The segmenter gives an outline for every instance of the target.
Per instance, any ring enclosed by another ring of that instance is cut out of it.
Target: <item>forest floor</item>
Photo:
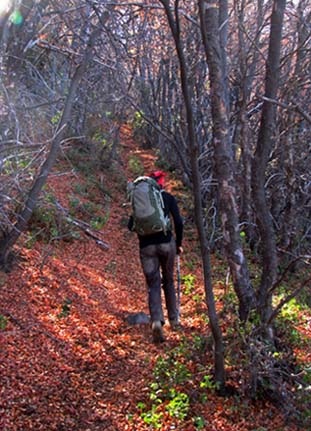
[[[209,341],[210,333],[206,312],[196,237],[191,221],[185,229],[184,252],[181,259],[181,272],[185,276],[183,288],[189,291],[181,296],[182,331],[172,332],[165,324],[166,342],[160,345],[153,345],[149,324],[129,325],[126,319],[131,313],[142,312],[148,313],[145,283],[141,272],[136,235],[128,231],[126,225],[130,209],[126,206],[125,183],[134,174],[129,169],[129,158],[140,160],[147,174],[154,166],[157,156],[150,150],[138,149],[128,127],[123,127],[121,135],[121,159],[119,164],[109,169],[99,180],[101,189],[89,185],[83,191],[100,203],[109,216],[99,234],[110,247],[105,250],[99,247],[93,239],[83,234],[75,241],[34,241],[29,247],[29,237],[24,236],[19,247],[19,261],[9,274],[1,274],[0,339],[0,431],[113,431],[158,429],[162,430],[255,431],[298,431],[294,424],[288,423],[278,408],[265,400],[252,401],[239,390],[232,397],[221,397],[216,394],[212,383],[213,353]],[[54,172],[49,179],[47,191],[57,197],[58,202],[67,209],[72,192],[82,188],[84,178],[82,174],[67,167],[67,172]],[[182,202],[184,189],[172,176],[168,182],[168,186]],[[235,380],[234,367],[228,366],[228,380],[238,388],[240,383]],[[224,293],[224,280],[215,285],[219,299]],[[299,353],[310,363],[310,352]],[[224,314],[222,324],[230,325],[229,318]],[[305,329],[305,336],[310,340],[310,331]],[[223,303],[218,299],[217,306],[220,311]],[[181,211],[187,211],[187,204],[183,203]],[[222,263],[213,258],[214,267]],[[174,384],[174,393],[167,387]]]

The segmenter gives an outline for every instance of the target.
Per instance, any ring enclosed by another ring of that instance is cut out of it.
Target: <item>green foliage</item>
[[[283,306],[280,315],[285,319],[292,322],[298,322],[299,320],[299,315],[301,311],[301,306],[296,302],[298,301],[294,298],[293,298]]]
[[[115,149],[114,150],[115,141],[111,133],[105,131],[100,128],[96,130],[92,137],[92,152],[94,160],[93,160],[95,165],[99,163],[99,167],[107,169],[111,168],[113,165],[113,157]]]
[[[133,155],[131,155],[128,162],[128,167],[131,173],[134,177],[140,176],[144,174],[144,167],[141,161],[137,156]]]
[[[89,183],[85,182],[80,182],[76,184],[75,184],[74,188],[74,192],[82,196],[87,197],[89,196],[90,190]]]
[[[183,294],[188,295],[192,293],[193,292],[196,279],[196,276],[190,273],[189,274],[183,275],[181,278],[182,283],[184,287],[183,288]]]
[[[68,298],[66,298],[63,302],[61,306],[61,310],[59,314],[58,313],[58,318],[63,318],[67,317],[70,313],[71,311],[71,307],[72,301]]]
[[[199,383],[195,383],[196,373],[191,372],[188,366],[198,354],[206,347],[206,343],[201,335],[195,335],[192,339],[182,338],[180,343],[174,348],[170,350],[164,355],[159,356],[156,361],[153,372],[154,380],[150,383],[149,390],[149,402],[139,402],[136,407],[139,409],[141,418],[154,429],[160,429],[162,426],[163,412],[165,411],[172,417],[181,422],[187,419],[190,413],[191,407],[191,399],[190,394],[199,392],[202,403],[207,390],[215,390],[217,386],[210,375],[206,374],[206,368],[200,364],[199,376],[205,370],[204,375]],[[197,430],[204,429],[205,421],[202,416],[197,416],[193,419],[193,423]],[[197,389],[192,389],[194,384]]]
[[[7,326],[8,322],[8,319],[4,316],[1,314],[0,315],[0,330],[5,330]]]
[[[144,120],[141,112],[140,111],[136,111],[134,114],[132,126],[136,129],[142,128],[144,126],[145,122],[145,120]]]
[[[157,361],[154,370],[154,375],[157,382],[166,390],[173,385],[181,384],[185,382],[190,378],[191,374],[188,369],[187,366],[175,357],[174,352],[172,352],[173,354],[165,358],[160,356]]]
[[[309,309],[304,304],[300,304],[297,298],[293,298],[284,304],[276,320],[276,324],[277,328],[281,331],[283,335],[287,340],[293,347],[305,348],[308,344],[308,339],[304,336],[302,332],[297,329],[296,324],[305,325],[307,330],[308,324],[308,320],[303,318],[303,314],[304,310]],[[286,294],[283,287],[282,293],[274,297],[273,302],[276,305],[283,299]]]
[[[303,334],[290,322],[279,317],[276,321],[276,327],[280,330],[283,335],[283,336],[292,347],[296,347],[301,348],[303,349],[308,347],[309,341],[308,343],[308,338],[303,336]]]
[[[150,393],[150,398],[153,402],[149,411],[147,405],[143,402],[138,402],[137,407],[141,413],[141,417],[145,423],[149,425],[153,428],[156,429],[160,429],[162,425],[161,421],[163,417],[163,413],[160,411],[158,411],[158,405],[162,402],[159,398],[154,399],[154,392]]]
[[[186,382],[191,378],[191,374],[186,365],[180,359],[185,351],[183,343],[179,348],[174,349],[166,356],[160,356],[157,360],[155,365],[153,374],[155,379],[150,385],[150,393],[149,398],[151,402],[151,406],[149,409],[144,403],[140,403],[139,407],[142,411],[141,416],[144,421],[157,429],[161,428],[161,420],[163,416],[163,410],[164,406],[169,415],[183,421],[188,413],[190,405],[190,400],[187,394],[178,390],[177,387]]]
[[[74,217],[80,218],[87,223],[89,223],[90,227],[95,230],[100,230],[107,222],[110,216],[110,202],[111,200],[109,196],[105,196],[103,200],[102,205],[89,200],[80,200],[76,195],[71,196],[69,201],[70,211],[70,215]],[[84,189],[81,184],[81,188],[77,189],[85,198],[91,199],[92,195],[86,185]]]
[[[156,406],[154,405],[153,404],[150,411],[144,412],[141,413],[141,416],[145,423],[151,426],[155,429],[161,429],[162,425],[162,423],[161,421],[163,417],[163,413],[162,412],[158,412]]]
[[[41,206],[37,206],[33,212],[30,223],[30,228],[32,232],[36,238],[46,241],[52,240],[57,237],[58,237],[60,233],[58,225],[56,211],[54,207]]]
[[[73,215],[75,210],[78,208],[79,208],[81,202],[79,198],[75,196],[71,196],[69,200],[70,214]]]
[[[138,410],[143,411],[147,408],[146,404],[143,402],[139,401],[137,404],[137,406]]]
[[[34,172],[32,165],[32,161],[31,157],[26,154],[21,153],[21,154],[16,153],[18,154],[12,155],[4,161],[2,168],[3,173],[6,175],[10,175],[15,174],[20,171],[26,170],[26,168],[30,176],[32,176]]]
[[[192,293],[192,298],[195,303],[200,304],[203,300],[203,296],[199,293],[194,293],[196,278],[196,276],[190,273],[181,276],[181,280],[183,287],[183,294],[186,295],[191,295]]]
[[[143,117],[143,113],[139,112],[141,111],[136,111],[134,114],[132,123],[133,133],[134,136],[137,141],[141,143],[144,141],[147,133],[148,124]]]
[[[216,389],[217,385],[216,384],[213,380],[213,378],[209,375],[204,375],[200,383],[200,388],[205,389],[213,390]]]
[[[32,232],[27,232],[25,236],[25,247],[29,249],[32,249],[37,240],[36,234],[35,234]]]
[[[102,215],[102,206],[93,202],[89,201],[83,202],[78,199],[74,197],[70,199],[70,213],[72,216],[76,216],[80,218],[90,224],[91,228],[95,230],[100,230],[107,222],[109,218],[110,214],[109,208],[110,207],[106,208],[106,212]]]
[[[311,363],[308,364],[305,364],[303,372],[303,379],[304,383],[310,387],[311,390]]]
[[[184,265],[188,270],[193,272],[195,270],[197,263],[194,259],[187,259],[184,264]]]
[[[92,139],[104,147],[107,146],[107,136],[100,130],[98,131],[96,131],[92,137]]]
[[[98,185],[93,174],[84,181],[82,180],[76,183],[74,187],[74,193],[69,198],[69,214],[63,212],[57,207],[55,196],[51,193],[46,192],[33,212],[29,225],[29,231],[27,241],[27,245],[30,249],[37,240],[48,242],[56,240],[64,240],[69,241],[80,238],[81,230],[71,221],[74,219],[81,221],[94,230],[100,230],[107,222],[110,216],[110,210],[111,198],[107,193],[102,197],[102,201],[98,204]]]
[[[173,388],[174,389],[171,389],[169,394],[170,400],[166,407],[166,409],[170,415],[170,416],[175,417],[178,419],[183,420],[186,418],[189,410],[190,405],[190,401],[189,397],[186,393],[177,391]]]
[[[151,391],[150,394],[151,407],[148,411],[146,404],[142,402],[138,403],[137,407],[141,410],[141,416],[144,422],[156,429],[160,429],[162,425],[161,420],[163,417],[163,413],[161,410],[162,403],[166,401],[165,408],[169,415],[183,421],[187,416],[190,406],[190,401],[189,397],[186,393],[178,391],[174,388],[171,388],[167,391],[163,391],[159,383],[154,382],[150,386]]]
[[[201,295],[199,294],[194,294],[192,298],[194,302],[197,302],[195,303],[199,304],[201,303],[203,299]]]
[[[229,284],[229,285],[222,298],[223,302],[223,307],[225,312],[231,312],[235,314],[237,314],[238,301],[236,293],[234,291],[232,284]]]
[[[94,160],[90,157],[88,150],[83,146],[76,146],[71,148],[67,151],[66,155],[70,162],[74,167],[75,169],[83,174],[88,177],[92,176],[94,169],[96,166],[97,160],[95,164]]]
[[[62,114],[60,111],[56,113],[51,119],[51,123],[54,125],[55,125],[59,124]]]
[[[205,428],[205,420],[202,416],[198,416],[193,419],[194,426],[195,426],[197,430],[204,430]]]
[[[194,335],[192,341],[193,345],[193,349],[200,354],[205,352],[207,345],[207,340],[205,336],[201,335]]]
[[[117,264],[116,260],[111,260],[105,267],[105,272],[108,272],[112,274],[113,275],[115,275],[117,270]]]
[[[298,386],[296,390],[297,395],[296,398],[297,405],[304,407],[301,411],[301,421],[305,428],[303,429],[311,429],[311,362],[304,365],[302,372],[302,381]]]
[[[90,225],[92,229],[96,230],[100,230],[107,222],[109,218],[109,213],[105,214],[107,215],[101,216],[99,215],[92,218],[90,222]]]
[[[71,226],[69,222],[64,219],[58,212],[56,207],[47,201],[41,201],[40,203],[33,212],[29,225],[30,232],[29,233],[27,242],[29,248],[37,240],[41,240],[47,242],[59,239],[72,239],[77,237],[76,229]]]

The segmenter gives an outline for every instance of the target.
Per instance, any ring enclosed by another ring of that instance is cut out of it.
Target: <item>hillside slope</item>
[[[116,184],[114,175],[110,172],[104,173],[103,184],[110,193],[108,221],[101,230],[101,235],[110,247],[106,251],[98,247],[94,240],[82,234],[79,240],[47,243],[36,241],[30,249],[22,245],[20,262],[10,274],[1,276],[1,311],[3,328],[0,332],[0,430],[5,431],[102,431],[147,430],[152,428],[143,412],[150,403],[150,384],[161,377],[158,365],[161,361],[168,383],[176,363],[186,376],[180,383],[180,388],[190,393],[191,405],[187,416],[170,415],[164,408],[158,420],[155,413],[149,413],[149,422],[163,430],[175,429],[188,431],[199,429],[214,431],[296,430],[294,426],[286,426],[282,417],[275,407],[263,402],[253,404],[238,396],[226,399],[217,397],[211,389],[200,390],[199,381],[212,370],[213,355],[210,345],[201,337],[209,333],[199,268],[195,255],[195,238],[186,235],[182,269],[183,274],[197,274],[188,290],[195,288],[195,296],[182,296],[182,332],[174,333],[167,329],[167,342],[160,346],[152,345],[149,325],[130,326],[126,321],[128,314],[142,311],[147,313],[145,285],[140,267],[136,236],[126,230],[128,207],[124,206],[125,198],[124,189]],[[128,161],[133,154],[141,160],[147,172],[154,166],[155,157],[152,151],[138,150],[128,128],[124,127],[121,134],[122,150],[122,162],[117,169],[125,171],[124,176],[129,178]],[[57,196],[58,201],[66,208],[72,190],[81,179],[77,173],[70,170],[66,175],[53,174],[49,181],[48,190]],[[189,345],[199,344],[197,356],[189,356]],[[99,203],[103,196],[97,196]]]

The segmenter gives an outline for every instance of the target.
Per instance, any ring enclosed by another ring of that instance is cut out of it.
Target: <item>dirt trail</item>
[[[138,401],[148,402],[155,360],[180,345],[185,338],[192,340],[195,335],[208,334],[208,325],[205,316],[204,301],[195,301],[186,296],[182,296],[182,320],[184,328],[182,333],[167,332],[167,342],[159,346],[152,345],[149,325],[129,326],[124,319],[130,313],[141,311],[147,312],[145,285],[140,266],[136,236],[128,231],[126,225],[128,210],[123,204],[125,200],[124,193],[109,174],[104,177],[106,190],[113,190],[108,223],[102,228],[102,233],[110,248],[106,252],[96,246],[93,240],[82,235],[79,241],[48,244],[37,242],[29,249],[22,247],[22,259],[14,271],[2,280],[0,315],[7,317],[7,325],[0,333],[0,431],[101,431],[150,430],[150,426],[144,423],[137,408]],[[218,398],[212,391],[207,392],[205,404],[196,399],[197,388],[193,395],[193,415],[205,415],[207,428],[211,431],[250,431],[256,428],[295,431],[295,427],[287,428],[276,410],[269,406],[247,406],[246,420],[239,400]],[[131,175],[126,170],[129,157],[135,155],[143,162],[147,174],[154,166],[153,152],[138,150],[131,136],[130,129],[124,127],[121,134],[122,166],[128,179]],[[53,175],[49,180],[49,188],[65,206],[72,190],[82,178],[70,171],[65,176]],[[163,414],[161,431],[174,429],[189,431],[195,430],[192,419],[180,421]],[[186,274],[186,263],[193,265],[194,243],[189,238],[184,241],[187,259],[183,257],[182,270]],[[199,366],[213,367],[212,349],[206,351]],[[192,378],[199,378],[194,360],[190,357],[188,366],[193,369]],[[203,297],[203,288],[198,278],[195,288],[196,295]]]
[[[32,249],[22,248],[22,262],[8,277],[6,284],[2,288],[1,312],[8,317],[8,328],[0,333],[1,341],[0,361],[1,381],[0,429],[5,431],[50,430],[116,430],[137,429],[129,427],[126,420],[126,412],[133,412],[145,389],[144,377],[147,383],[153,369],[152,365],[161,348],[152,345],[149,325],[129,326],[124,319],[130,312],[147,311],[145,286],[138,257],[138,246],[135,234],[128,232],[125,223],[129,211],[123,205],[125,197],[122,193],[111,200],[109,220],[102,230],[109,247],[107,251],[100,250],[92,240],[84,237],[78,242],[47,245],[36,243]],[[155,161],[152,152],[138,150],[125,127],[122,131],[123,166],[126,167],[128,157],[133,153],[143,161],[147,173]],[[70,172],[66,177],[52,176],[48,184],[61,202],[66,202],[71,189],[78,179]],[[179,336],[171,333],[171,344]],[[116,192],[117,188],[108,183]]]

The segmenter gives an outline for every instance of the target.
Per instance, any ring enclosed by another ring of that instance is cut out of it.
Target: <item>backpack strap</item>
[[[161,188],[157,182],[156,181],[156,180],[148,176],[138,176],[133,182],[134,185],[139,183],[140,182],[144,181],[149,183],[159,190],[161,190]]]

